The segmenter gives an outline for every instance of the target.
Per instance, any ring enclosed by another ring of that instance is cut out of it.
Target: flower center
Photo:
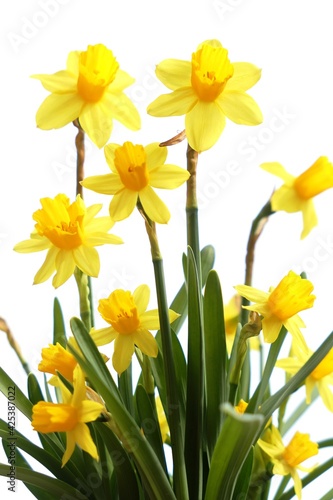
[[[80,52],[79,63],[79,75],[77,85],[78,92],[85,101],[94,103],[99,101],[102,97],[106,87],[112,83],[118,70],[119,66],[111,50],[107,49],[103,44],[98,44],[93,46],[89,45],[87,51]]]
[[[309,440],[309,434],[304,434],[297,432],[296,433],[289,444],[285,449],[283,453],[283,458],[289,466],[293,468],[312,456],[318,454],[318,444],[313,442]]]
[[[315,299],[315,295],[310,295],[314,288],[312,284],[309,280],[303,279],[298,275],[291,271],[284,277],[278,285],[271,293],[268,299],[268,305],[272,313],[282,321],[290,318],[302,310],[312,307]]]
[[[41,199],[42,209],[38,210],[33,214],[33,219],[38,223],[34,226],[39,234],[46,237],[58,248],[69,250],[77,247],[81,245],[83,240],[83,220],[85,213],[85,207],[83,201],[80,196],[70,205],[69,199],[64,194],[59,194],[54,199],[48,198]]]
[[[59,404],[44,402],[40,402],[33,406],[33,418],[32,423],[34,430],[44,433],[57,432],[64,432],[69,431],[75,428],[79,421],[79,413],[76,407],[67,404],[59,403]]]
[[[333,350],[332,348],[329,352],[313,371],[311,374],[311,377],[316,380],[320,380],[333,372]]]
[[[192,86],[201,101],[211,102],[215,100],[222,92],[227,82],[233,75],[233,67],[228,58],[228,54],[227,50],[221,47],[213,47],[208,44],[203,44],[203,46],[196,52],[192,54],[192,73],[191,80]]]
[[[333,187],[333,165],[328,161],[327,157],[320,157],[311,167],[295,179],[293,186],[300,198],[307,200],[315,196],[328,189]]]
[[[149,177],[148,170],[146,166],[146,156],[144,148],[142,145],[135,145],[130,142],[125,142],[124,144],[115,150],[115,154],[114,163],[122,182],[127,189],[138,192],[146,187],[149,182]]]
[[[130,292],[118,289],[111,293],[108,299],[100,299],[98,309],[102,317],[120,334],[131,334],[137,330],[140,326],[140,322],[137,308],[132,295]]]

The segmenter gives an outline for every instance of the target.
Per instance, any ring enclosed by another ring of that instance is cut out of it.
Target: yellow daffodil
[[[84,374],[78,365],[74,370],[73,385],[74,389],[73,394],[61,383],[62,403],[52,403],[42,401],[33,406],[32,423],[33,429],[41,433],[62,432],[66,432],[66,449],[62,461],[62,466],[64,466],[70,458],[75,448],[75,444],[88,453],[95,459],[98,460],[98,454],[96,446],[92,438],[88,427],[85,423],[95,421],[105,409],[104,405],[100,403],[88,400],[86,396],[86,388]]]
[[[115,144],[108,144],[104,149],[107,162],[112,173],[103,175],[87,177],[81,183],[84,187],[103,194],[114,195],[111,201],[109,210],[111,218],[116,221],[124,220],[132,213],[138,201],[139,201],[150,219],[159,223],[167,223],[170,217],[169,210],[157,195],[152,188],[174,189],[184,183],[189,177],[189,172],[175,165],[165,163],[167,156],[167,147],[159,147],[159,143],[153,143],[146,146],[136,145],[130,142],[125,142],[122,146]]]
[[[86,51],[76,51],[70,52],[67,61],[67,68],[52,75],[44,74],[37,74],[32,77],[39,79],[46,90],[50,91],[51,95],[46,98],[40,107],[36,115],[37,127],[46,130],[60,128],[78,118],[80,125],[94,143],[99,147],[104,146],[110,137],[114,118],[131,130],[138,130],[140,126],[140,117],[135,107],[129,98],[124,94],[123,90],[134,83],[134,79],[121,69],[112,52],[102,44],[96,45],[89,45]]]
[[[261,168],[281,178],[285,183],[273,193],[271,200],[272,211],[284,211],[289,213],[302,212],[303,220],[303,230],[301,234],[301,239],[305,238],[318,223],[313,201],[314,197],[326,190],[333,187],[333,166],[327,157],[319,157],[311,167],[297,177],[295,177],[288,173],[280,163],[275,162],[262,164]]]
[[[99,275],[100,263],[98,252],[94,247],[105,244],[119,244],[123,242],[119,237],[106,233],[114,225],[109,217],[94,218],[103,206],[98,203],[87,208],[79,194],[71,205],[66,195],[60,194],[53,199],[45,198],[40,200],[42,208],[33,213],[33,218],[36,222],[35,230],[31,235],[31,239],[18,243],[13,249],[18,252],[27,253],[48,250],[46,259],[34,278],[34,284],[45,282],[56,270],[52,283],[55,288],[63,284],[73,273],[76,266],[86,274],[95,277]]]
[[[73,381],[73,374],[74,370],[77,365],[77,362],[74,356],[65,349],[57,342],[55,345],[49,343],[49,347],[42,349],[42,360],[38,366],[38,370],[45,373],[49,373],[55,376],[50,379],[51,385],[58,385],[56,379],[58,379],[57,372],[60,372],[65,378],[71,382]]]
[[[238,405],[235,406],[235,409],[238,413],[243,414],[244,414],[249,404],[242,399],[241,399],[238,404]]]
[[[162,117],[185,115],[185,126],[187,139],[191,147],[198,152],[210,149],[217,141],[225,127],[226,117],[238,124],[249,125],[259,125],[262,121],[262,114],[257,104],[245,91],[252,87],[260,78],[261,70],[249,63],[230,63],[227,51],[218,40],[207,40],[198,46],[197,51],[193,53],[191,61],[168,59],[157,65],[156,74],[163,84],[174,92],[162,95],[149,105],[147,111],[150,115]]]
[[[107,299],[100,299],[98,309],[103,319],[111,325],[103,329],[91,329],[91,335],[96,345],[100,346],[111,342],[115,339],[114,351],[112,362],[114,368],[119,375],[126,370],[130,364],[135,345],[145,354],[152,357],[156,357],[158,353],[158,346],[155,339],[149,330],[156,330],[160,327],[158,309],[146,311],[148,304],[150,295],[150,291],[148,285],[141,285],[133,292],[118,289],[112,292]],[[171,323],[180,315],[169,309],[169,319]]]
[[[235,288],[240,295],[251,301],[256,303],[249,306],[245,306],[245,309],[256,312],[263,316],[262,325],[264,340],[269,343],[275,342],[283,325],[292,335],[295,340],[303,344],[304,340],[300,328],[306,327],[303,321],[297,313],[313,306],[315,296],[311,294],[314,287],[310,281],[302,278],[291,270],[280,282],[276,288],[271,288],[269,292],[264,292],[252,287],[245,285],[238,285]]]
[[[305,379],[306,399],[307,404],[311,404],[311,396],[314,388],[317,387],[319,393],[326,407],[333,413],[333,348],[329,352],[308,377]],[[292,348],[292,356],[277,361],[276,366],[284,369],[287,373],[292,375],[296,374],[299,370],[313,354],[306,344],[302,346],[296,343],[293,343]]]
[[[284,445],[280,433],[277,428],[272,425],[270,429],[266,429],[263,438],[258,440],[258,445],[268,456],[273,465],[273,473],[280,475],[291,475],[294,482],[294,487],[297,498],[301,500],[302,492],[302,483],[297,470],[309,472],[315,467],[307,468],[300,466],[301,463],[311,457],[318,454],[318,444],[309,440],[309,434],[304,434],[297,431],[287,447]]]
[[[157,414],[161,432],[161,435],[163,443],[167,441],[170,434],[168,423],[160,397],[155,398]]]
[[[227,350],[230,355],[232,349],[236,332],[237,326],[240,320],[241,306],[241,297],[236,294],[230,299],[228,303],[224,305],[224,313],[225,329]],[[260,342],[257,336],[249,338],[250,349],[259,350]]]

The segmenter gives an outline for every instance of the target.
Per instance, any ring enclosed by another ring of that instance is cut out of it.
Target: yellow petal
[[[280,163],[276,162],[267,162],[261,164],[260,167],[264,170],[282,179],[286,184],[290,186],[293,182],[295,178],[295,177],[288,173],[285,169]]]
[[[134,301],[137,308],[138,314],[140,316],[145,312],[148,306],[149,301],[150,297],[150,290],[148,286],[144,284],[139,286],[134,290],[133,295]]]
[[[107,174],[103,175],[97,175],[88,177],[81,181],[81,185],[86,188],[101,194],[113,195],[123,188],[124,186],[119,176],[115,174]]]
[[[67,281],[73,274],[76,266],[75,262],[72,255],[72,251],[63,250],[59,250],[59,251],[56,257],[56,263],[55,261],[57,272],[53,278],[52,285],[57,288]]]
[[[225,87],[225,91],[245,91],[252,87],[260,79],[261,75],[261,69],[250,63],[238,62],[232,64],[234,71],[233,76],[228,80]]]
[[[92,247],[82,246],[73,249],[73,256],[76,266],[89,276],[96,277],[98,276],[100,269],[100,262],[99,255],[96,249]]]
[[[187,87],[191,86],[191,62],[182,60],[172,59],[166,59],[156,66],[156,74],[160,81],[168,88],[172,90],[175,90],[180,87]]]
[[[114,353],[112,359],[112,363],[114,368],[118,374],[122,373],[127,369],[131,362],[132,356],[134,352],[134,345],[132,335],[121,335],[119,334],[115,340],[114,349]]]
[[[114,118],[120,122],[126,127],[131,130],[135,131],[140,129],[141,125],[141,120],[140,115],[138,111],[130,99],[124,93],[114,94],[106,91],[105,96],[105,104]]]
[[[282,324],[280,320],[274,316],[270,316],[272,317],[267,317],[262,320],[262,329],[264,337],[265,342],[269,343],[273,343],[277,338],[278,337],[282,327]]]
[[[50,246],[50,242],[47,238],[43,237],[38,237],[40,238],[35,238],[27,240],[25,240],[19,243],[14,246],[13,250],[18,252],[21,253],[28,253],[41,251],[49,248]]]
[[[119,237],[111,234],[106,234],[102,232],[99,234],[97,233],[92,236],[85,238],[85,244],[88,246],[98,246],[106,244],[124,244],[123,240]]]
[[[314,206],[313,200],[309,198],[302,206],[303,225],[303,229],[301,235],[301,239],[304,239],[312,230],[318,224],[318,220]]]
[[[329,410],[329,411],[333,412],[333,395],[332,390],[324,379],[318,381],[317,385],[319,393],[325,405]]]
[[[115,152],[115,150],[121,147],[121,145],[113,143],[108,143],[104,148],[104,154],[109,167],[112,172],[118,174],[117,170],[114,164]]]
[[[74,451],[75,447],[75,439],[73,433],[69,431],[69,432],[66,433],[66,449],[62,459],[62,468],[66,464],[72,455]]]
[[[207,102],[199,101],[193,109],[187,114],[185,119],[186,133],[187,138],[190,145],[195,151],[200,152],[210,149],[217,141],[221,134],[225,126],[225,117],[220,107],[214,102]]]
[[[79,60],[81,51],[71,51],[68,55],[66,65],[67,71],[77,76],[78,78],[79,72]]]
[[[113,93],[122,91],[126,88],[133,84],[136,80],[132,77],[126,72],[120,69],[118,69],[116,73],[115,77],[111,85],[110,84],[110,89]]]
[[[198,101],[198,98],[195,93],[192,87],[184,87],[176,90],[168,94],[164,94],[160,96],[149,105],[147,109],[147,113],[153,116],[159,116],[163,117],[170,116],[180,116],[185,114],[189,112],[195,105]]]
[[[170,217],[170,213],[166,205],[162,201],[156,194],[150,186],[148,186],[139,192],[139,197],[143,207],[149,218],[153,221],[161,224],[165,224],[169,221]]]
[[[226,116],[232,121],[238,124],[249,125],[258,125],[264,120],[260,109],[254,99],[244,92],[230,91],[224,91],[218,99],[218,102]]]
[[[110,204],[109,210],[111,218],[115,221],[119,221],[124,219],[130,216],[134,209],[135,209],[138,197],[138,193],[125,188],[116,194],[115,194]]]
[[[93,328],[90,332],[90,334],[94,342],[97,346],[102,346],[107,344],[111,342],[117,337],[118,333],[114,329],[114,328],[110,326],[111,327],[107,327],[99,329],[95,329]]]
[[[38,110],[36,116],[36,122],[38,127],[45,130],[61,128],[79,117],[83,104],[82,99],[77,94],[71,93],[73,94],[52,94],[45,99]]]
[[[74,434],[74,439],[80,448],[88,453],[96,460],[98,460],[98,452],[95,444],[91,436],[88,426],[82,423],[77,425],[75,429],[70,432]]]
[[[262,291],[247,285],[236,285],[238,286],[234,286],[234,287],[239,294],[240,295],[253,302],[263,302],[261,303],[267,302],[269,295],[269,293],[265,292]]]
[[[154,143],[152,143],[144,147],[144,149],[146,156],[146,165],[149,171],[164,164],[166,160],[167,156],[167,148],[165,147],[160,147],[158,142]]]
[[[133,341],[139,348],[143,353],[151,357],[156,357],[158,354],[158,346],[156,340],[153,336],[147,329],[141,328],[139,331],[135,332],[132,336]]]
[[[55,247],[51,247],[48,252],[46,256],[45,260],[43,264],[36,274],[34,278],[34,284],[38,284],[43,282],[45,281],[52,275],[56,268],[55,262],[59,249]]]
[[[169,164],[165,164],[151,171],[149,175],[150,185],[156,188],[173,189],[178,187],[188,180],[190,176],[188,171],[178,166]]]
[[[83,400],[80,405],[80,422],[90,422],[94,421],[99,417],[101,412],[105,410],[105,406],[100,403],[93,401],[87,400]]]
[[[158,309],[154,309],[156,310],[151,310],[147,311],[140,315],[140,322],[142,327],[149,330],[158,330],[160,327],[159,314]]]
[[[104,146],[110,137],[113,125],[112,122],[112,115],[107,105],[104,100],[100,100],[99,102],[85,105],[80,116],[80,125],[94,143],[100,148]]]
[[[60,94],[64,94],[75,93],[77,88],[77,77],[71,73],[65,70],[63,70],[51,75],[43,74],[39,74],[33,75],[30,77],[40,80],[44,88],[50,92]]]
[[[300,211],[307,202],[299,198],[296,192],[292,187],[288,187],[287,185],[284,185],[274,192],[272,196],[271,201],[272,210],[275,211],[282,210],[288,213],[292,213]]]

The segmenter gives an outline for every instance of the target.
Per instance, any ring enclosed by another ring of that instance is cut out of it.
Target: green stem
[[[198,272],[199,280],[200,285],[202,280],[201,273],[201,269],[200,248],[199,239],[198,216],[198,207],[196,189],[198,153],[192,149],[190,145],[188,145],[187,152],[187,169],[190,174],[190,177],[187,182],[186,214],[187,224],[187,243],[191,248],[193,252]]]
[[[87,330],[90,331],[91,327],[91,310],[90,306],[89,293],[88,278],[86,274],[82,272],[79,268],[76,267],[74,274],[77,284],[79,293],[80,309],[80,316]]]
[[[156,230],[155,223],[150,220],[139,203],[138,208],[145,221],[146,228],[150,243],[155,279],[159,316],[162,345],[164,370],[165,374],[167,401],[167,415],[172,445],[173,463],[173,480],[175,493],[178,500],[184,500],[188,499],[188,494],[186,472],[184,458],[184,440],[180,417],[180,407],[176,377],[172,344],[171,332],[164,275],[163,261],[159,247]]]

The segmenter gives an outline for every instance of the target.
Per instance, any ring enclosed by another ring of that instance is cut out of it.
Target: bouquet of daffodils
[[[281,476],[273,499],[301,498],[305,486],[318,478],[333,465],[333,458],[323,463],[317,455],[321,448],[333,446],[333,438],[317,443],[315,437],[297,430],[299,420],[310,403],[319,395],[328,411],[333,412],[333,333],[313,352],[307,345],[305,325],[299,313],[314,306],[314,285],[304,276],[289,270],[266,292],[252,287],[255,246],[266,223],[276,211],[303,213],[303,239],[317,223],[313,198],[333,185],[333,165],[323,156],[297,177],[275,161],[260,166],[283,181],[256,217],[249,232],[244,283],[235,285],[235,296],[226,305],[214,263],[214,249],[210,245],[200,249],[197,195],[197,171],[200,155],[214,146],[223,132],[227,118],[237,124],[252,126],[262,123],[261,109],[247,91],[260,80],[261,71],[252,63],[230,62],[227,51],[217,39],[201,42],[189,60],[166,59],[156,66],[156,76],[169,90],[149,104],[146,112],[154,117],[185,116],[185,130],[169,140],[141,145],[124,140],[121,145],[110,142],[114,119],[133,131],[140,129],[140,114],[124,91],[135,80],[121,68],[112,51],[101,43],[69,54],[66,68],[55,73],[34,75],[49,93],[35,115],[38,127],[47,131],[73,123],[76,128],[77,174],[75,200],[60,192],[55,198],[43,198],[33,214],[34,226],[29,238],[17,244],[13,250],[21,253],[47,252],[33,282],[38,285],[51,278],[54,287],[66,286],[67,279],[76,279],[78,294],[78,316],[65,319],[58,298],[54,299],[53,338],[42,350],[38,370],[44,373],[45,385],[39,381],[26,364],[5,318],[0,320],[0,326],[18,355],[29,379],[27,396],[1,368],[0,388],[8,399],[8,419],[0,419],[0,433],[9,462],[0,466],[0,473],[7,478],[8,490],[15,491],[15,481],[20,479],[37,499],[231,500],[272,498],[271,478]],[[150,290],[147,284],[139,284],[135,290],[113,289],[97,306],[105,327],[95,329],[91,278],[97,278],[100,270],[99,246],[123,244],[122,238],[108,232],[131,215],[136,208],[142,216],[142,235],[149,240],[158,309],[149,308]],[[168,304],[162,254],[158,239],[158,225],[168,223],[171,213],[154,189],[175,189],[187,182],[185,209],[186,217],[187,248],[182,257],[184,275],[172,304]],[[106,154],[105,175],[84,176],[85,135]],[[16,428],[11,417],[17,409],[31,420],[32,432],[38,433],[40,442],[38,446]],[[167,149],[187,140],[185,167],[167,163]],[[285,383],[274,393],[269,382],[274,370],[286,370]],[[260,378],[255,388],[253,383],[253,348],[260,351]],[[84,189],[99,193],[98,203],[86,207]],[[42,464],[50,474],[34,471],[26,458],[27,454]],[[103,201],[109,204],[109,216],[99,216]],[[303,402],[293,406],[293,393],[303,393]],[[136,358],[140,373],[132,377],[132,357]],[[290,356],[282,358],[278,355],[285,342]],[[293,425],[297,427],[291,440],[283,437]],[[186,349],[179,338],[185,331]],[[113,346],[112,360],[108,356],[111,342]],[[333,488],[323,498],[333,498]],[[294,408],[286,419],[287,406]],[[112,376],[111,363],[117,376]]]

